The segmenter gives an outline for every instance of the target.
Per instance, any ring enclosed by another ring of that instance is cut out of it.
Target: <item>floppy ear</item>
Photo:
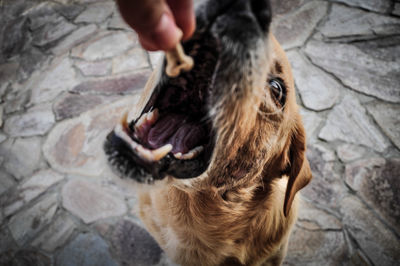
[[[305,131],[303,125],[299,122],[291,137],[291,142],[289,150],[289,156],[290,164],[287,173],[289,177],[285,195],[284,206],[284,214],[287,218],[294,198],[297,192],[308,184],[312,178],[312,175],[308,160],[305,156],[306,144],[306,140]]]

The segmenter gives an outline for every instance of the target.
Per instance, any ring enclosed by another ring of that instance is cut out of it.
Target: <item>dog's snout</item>
[[[269,0],[251,0],[250,7],[251,5],[251,9],[255,16],[262,30],[266,32],[268,31],[272,16],[270,2]]]

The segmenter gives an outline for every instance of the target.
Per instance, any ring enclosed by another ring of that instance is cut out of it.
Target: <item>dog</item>
[[[136,118],[128,123],[126,115],[107,137],[104,147],[110,165],[121,178],[136,180],[140,217],[153,237],[172,260],[181,265],[280,265],[285,257],[291,229],[296,220],[297,204],[297,192],[308,184],[312,176],[309,164],[305,157],[306,137],[296,102],[294,82],[289,62],[282,48],[270,31],[271,8],[268,0],[210,0],[196,9],[197,28],[192,38],[182,44],[186,53],[193,57],[195,64],[193,69],[175,78],[168,77],[165,73],[165,60],[152,74],[131,117]]]

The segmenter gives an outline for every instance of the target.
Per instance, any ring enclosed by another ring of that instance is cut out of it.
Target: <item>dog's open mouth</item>
[[[186,52],[194,58],[195,66],[190,72],[182,73],[178,78],[170,78],[164,74],[165,64],[162,68],[162,74],[148,102],[138,118],[128,123],[125,118],[108,136],[104,147],[110,163],[118,174],[129,177],[141,182],[151,182],[155,179],[161,179],[168,175],[178,178],[189,178],[198,176],[206,170],[210,161],[214,145],[214,134],[208,112],[210,94],[212,89],[211,81],[218,59],[217,46],[211,37],[205,39],[203,35],[201,39],[194,38],[184,44]]]

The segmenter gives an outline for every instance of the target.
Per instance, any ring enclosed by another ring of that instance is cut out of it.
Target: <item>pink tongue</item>
[[[187,116],[176,114],[168,114],[157,121],[150,130],[147,137],[147,141],[150,147],[154,149],[161,147],[166,144],[172,144],[173,148],[172,152],[175,153],[181,152],[183,155],[195,147],[203,139],[205,135],[205,131],[201,126],[195,125],[191,123],[186,122]]]

